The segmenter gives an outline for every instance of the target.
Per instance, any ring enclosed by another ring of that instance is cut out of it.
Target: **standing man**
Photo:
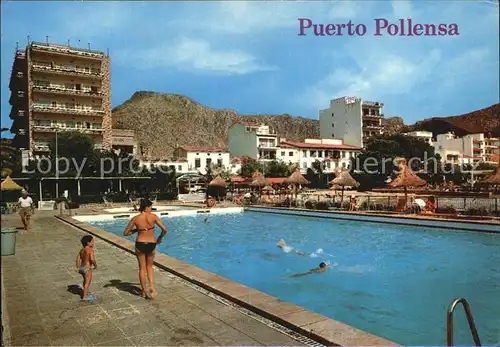
[[[31,216],[34,212],[34,204],[32,198],[29,196],[27,191],[23,189],[21,193],[22,195],[19,199],[18,201],[19,205],[19,213],[21,217],[24,228],[24,230],[28,230],[27,231],[31,230]]]

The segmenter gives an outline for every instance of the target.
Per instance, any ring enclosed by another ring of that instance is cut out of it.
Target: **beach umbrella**
[[[297,185],[307,184],[311,183],[300,173],[299,169],[296,169],[291,175],[283,180],[284,183],[289,183]]]
[[[262,189],[263,191],[274,192],[274,189],[270,186],[268,185],[266,186]]]
[[[400,187],[404,187],[405,199],[405,207],[407,204],[407,187],[419,187],[427,185],[426,181],[417,176],[407,165],[407,160],[403,158],[399,160],[399,172],[396,178],[389,183],[389,186],[395,188]]]
[[[294,172],[288,177],[283,180],[284,183],[289,183],[294,185],[295,196],[297,196],[297,185],[303,185],[311,183],[301,174],[299,169],[297,167]]]
[[[4,181],[1,182],[1,190],[4,191],[8,191],[23,190],[23,187],[19,186],[17,183],[12,180],[10,176],[7,176]]]
[[[495,174],[492,174],[483,180],[481,183],[484,183],[495,186],[496,188],[499,184],[500,186],[500,162]]]
[[[345,187],[358,187],[360,184],[350,175],[349,171],[344,169],[339,173],[338,173],[337,177],[330,181],[330,184],[336,186],[340,186],[342,190],[341,197],[341,206],[343,202],[344,192]]]
[[[263,187],[271,185],[272,183],[267,180],[266,179],[263,174],[259,173],[261,172],[256,171],[253,175],[253,180],[251,184],[249,185],[257,187]]]
[[[223,178],[219,175],[218,174],[211,182],[210,180],[209,186],[216,187],[226,188],[227,186],[227,184]]]

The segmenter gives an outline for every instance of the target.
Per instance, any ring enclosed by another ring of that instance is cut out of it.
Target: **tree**
[[[262,173],[264,172],[264,168],[263,165],[252,159],[246,160],[248,161],[243,162],[241,167],[240,174],[242,177],[251,178],[254,172],[257,170]]]
[[[282,161],[278,161],[274,160],[265,165],[264,171],[264,175],[268,177],[288,177],[291,173],[289,169],[289,166]]]

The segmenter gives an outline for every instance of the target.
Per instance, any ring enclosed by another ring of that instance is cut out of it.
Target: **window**
[[[51,104],[52,107],[57,107],[57,102],[56,101],[52,101]]]
[[[18,116],[25,116],[25,111],[23,110],[18,110]]]
[[[285,156],[285,151],[281,151],[281,156]]]
[[[332,123],[332,127],[334,128],[334,123]]]
[[[327,163],[327,168],[330,169],[331,167],[331,163],[329,160]]]
[[[73,121],[66,121],[66,127],[69,128],[75,128],[75,122]]]
[[[211,158],[206,158],[206,166],[209,167],[210,166],[212,161]]]
[[[17,77],[19,78],[23,78],[24,75],[23,72],[17,72]]]
[[[334,133],[332,133],[332,137],[335,137]]]
[[[323,152],[322,151],[318,151],[318,157],[321,158],[323,157]]]
[[[201,167],[200,158],[195,158],[195,168],[199,168]]]
[[[307,164],[305,161],[303,164],[303,168],[306,169],[307,169]]]
[[[332,111],[332,117],[334,117],[334,113]]]
[[[178,165],[178,171],[181,172],[182,170],[182,165]]]
[[[223,160],[220,158],[218,158],[217,160],[217,164],[220,168],[223,164]]]
[[[91,93],[98,93],[98,88],[94,86],[92,86],[90,87]]]
[[[92,123],[92,128],[95,129],[102,129],[102,124],[98,123]]]
[[[315,158],[316,156],[316,151],[314,150],[310,150],[310,157],[311,157]]]
[[[306,157],[307,157],[307,150],[303,150],[303,156]]]
[[[292,152],[291,150],[289,153],[289,156],[293,156],[294,154],[293,150]]]

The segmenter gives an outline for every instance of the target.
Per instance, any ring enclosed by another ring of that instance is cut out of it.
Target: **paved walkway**
[[[80,247],[79,241],[83,233],[64,224],[53,217],[53,212],[40,211],[35,215],[33,232],[18,233],[16,256],[1,257],[5,300],[1,303],[6,309],[8,320],[8,331],[11,346],[42,346],[46,345],[85,346],[101,346],[219,345],[302,345],[298,341],[231,307],[219,302],[188,286],[164,271],[156,269],[158,297],[154,300],[141,299],[137,276],[137,262],[133,256],[96,238],[96,257],[100,268],[95,271],[91,291],[99,298],[96,303],[80,303],[78,294],[81,276],[74,271],[76,255]],[[20,223],[18,215],[10,215],[2,218],[2,227],[18,227]]]

